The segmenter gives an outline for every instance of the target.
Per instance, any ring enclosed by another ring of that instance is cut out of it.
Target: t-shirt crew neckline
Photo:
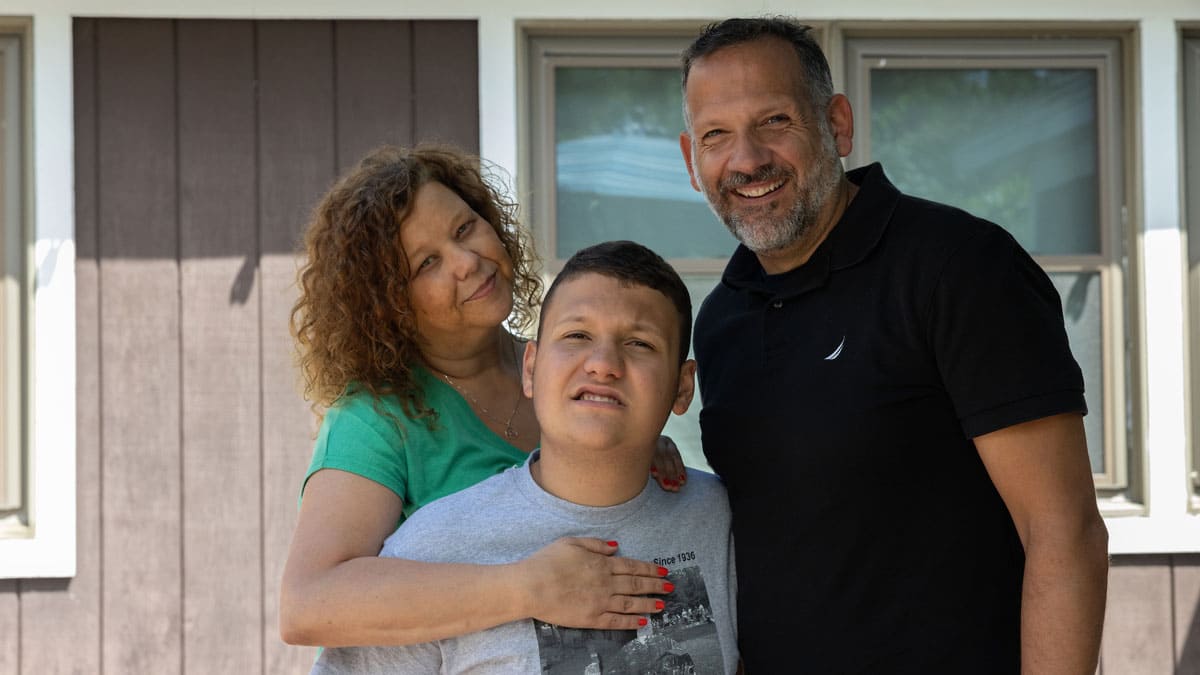
[[[537,448],[531,452],[525,464],[510,473],[516,489],[535,508],[541,513],[575,522],[585,522],[591,525],[614,526],[634,517],[645,508],[654,495],[651,489],[654,484],[648,475],[646,484],[638,495],[627,501],[616,505],[603,507],[580,505],[558,497],[543,489],[532,477],[531,468],[532,464],[539,460],[541,449]]]

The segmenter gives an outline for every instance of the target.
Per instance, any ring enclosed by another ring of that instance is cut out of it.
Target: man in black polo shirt
[[[732,20],[709,27],[683,55],[686,130],[680,143],[693,183],[741,243],[697,319],[695,343],[703,405],[701,420],[705,453],[728,487],[737,544],[739,640],[747,672],[889,673],[1094,672],[1097,660],[1107,575],[1107,534],[1096,507],[1081,417],[1085,411],[1082,377],[1067,344],[1059,297],[1045,274],[1005,231],[959,210],[899,194],[877,164],[845,174],[839,160],[851,151],[853,124],[849,101],[833,92],[828,66],[807,28],[783,19]]]

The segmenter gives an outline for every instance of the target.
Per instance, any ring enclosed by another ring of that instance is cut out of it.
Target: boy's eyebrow
[[[661,328],[657,323],[648,321],[639,320],[634,322],[629,326],[629,330],[650,332],[660,335],[669,335],[669,333]],[[566,315],[554,321],[550,325],[559,325],[577,323],[586,323],[591,316],[583,313],[575,313]]]

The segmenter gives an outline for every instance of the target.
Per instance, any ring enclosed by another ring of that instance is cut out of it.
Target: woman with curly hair
[[[637,629],[640,616],[657,611],[655,599],[644,594],[664,592],[658,566],[615,556],[615,543],[589,539],[559,539],[525,560],[509,565],[437,564],[375,557],[399,522],[426,503],[469,486],[523,461],[540,440],[532,405],[524,404],[520,378],[524,341],[514,334],[530,325],[542,286],[515,218],[516,209],[484,175],[478,159],[449,148],[382,148],[370,154],[331,189],[316,209],[305,236],[307,259],[298,276],[300,295],[291,315],[308,399],[324,413],[281,586],[280,631],[287,643],[330,646],[411,644],[455,636],[531,616],[560,626]],[[660,484],[684,473],[672,443],[660,443]]]

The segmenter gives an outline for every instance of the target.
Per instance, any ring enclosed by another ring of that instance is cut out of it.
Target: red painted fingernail
[[[607,545],[611,547],[616,547],[618,546],[618,542],[614,540],[611,540],[606,542]]]
[[[639,626],[644,626],[648,623],[647,619],[643,618],[639,618],[638,623]]]
[[[659,567],[658,568],[658,573],[659,575],[664,577],[668,575],[670,571],[666,568],[661,566]]]
[[[671,487],[675,486],[676,482],[673,480],[669,479],[665,479],[663,482],[665,486]]]
[[[670,582],[664,582],[664,592],[668,593],[672,592],[675,588],[674,584]]]
[[[682,483],[686,481],[686,476],[682,476],[682,475],[678,477],[678,482],[682,484]]]
[[[656,606],[655,604],[656,609],[661,610],[664,608],[665,604],[664,602],[660,600],[656,600]]]
[[[658,472],[657,468],[653,467],[651,467],[650,472],[653,475],[658,475]]]

